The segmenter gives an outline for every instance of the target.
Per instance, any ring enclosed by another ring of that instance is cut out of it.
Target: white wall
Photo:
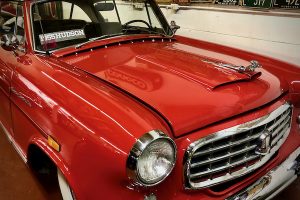
[[[172,20],[176,21],[181,27],[177,34],[230,46],[269,56],[295,64],[300,67],[300,13],[289,16],[289,12],[279,13],[262,14],[262,11],[239,9],[234,9],[202,7],[192,7],[184,6],[175,13],[173,9],[168,9],[169,6],[162,5],[161,8],[169,22]],[[118,8],[121,13],[121,17],[124,22],[134,18],[133,15],[141,15],[141,13],[146,14],[141,10],[133,9],[133,4],[118,0],[117,2]],[[111,15],[116,13],[107,13]]]
[[[191,37],[235,47],[277,58],[300,66],[300,15],[289,16],[261,15],[261,13],[257,14],[256,11],[243,13],[223,11],[211,9],[196,10],[185,7],[185,11],[180,9],[177,13],[170,9],[162,8],[163,11],[168,21],[175,20],[181,27],[177,34]]]

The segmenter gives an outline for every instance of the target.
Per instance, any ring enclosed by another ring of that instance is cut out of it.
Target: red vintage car
[[[0,27],[1,31],[0,66],[0,116],[1,126],[17,151],[30,168],[38,172],[51,168],[55,172],[64,199],[136,199],[153,200],[160,199],[194,200],[205,199],[209,200],[226,199],[231,200],[270,199],[294,181],[299,174],[300,162],[300,69],[290,64],[244,51],[215,44],[174,35],[178,27],[174,22],[170,26],[154,0],[143,0],[131,2],[110,0],[57,0],[1,1]]]

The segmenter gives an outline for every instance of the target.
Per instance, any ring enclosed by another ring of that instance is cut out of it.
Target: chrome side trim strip
[[[10,89],[12,93],[13,94],[17,96],[15,97],[17,97],[27,105],[27,106],[32,107],[32,106],[31,102],[27,99],[25,97],[23,94],[17,91],[16,90],[14,87],[10,87]]]

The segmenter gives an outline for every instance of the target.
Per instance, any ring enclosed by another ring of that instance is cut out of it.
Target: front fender
[[[49,156],[62,172],[74,191],[77,199],[99,199],[109,194],[113,199],[122,198],[122,193],[128,197],[128,193],[140,197],[144,194],[133,192],[130,188],[126,172],[126,162],[128,154],[136,140],[148,131],[159,129],[171,136],[167,123],[156,113],[135,99],[100,81],[82,72],[47,57],[29,55],[33,64],[29,66],[21,66],[17,68],[13,78],[13,87],[28,100],[30,106],[14,96],[13,102],[17,105],[15,117],[19,123],[26,124],[27,130],[20,126],[16,134],[22,149],[28,149],[30,144],[35,144]],[[57,152],[49,146],[47,140],[48,135],[54,138],[61,147],[61,151]],[[111,194],[111,188],[116,188],[112,191],[121,191],[117,194]]]

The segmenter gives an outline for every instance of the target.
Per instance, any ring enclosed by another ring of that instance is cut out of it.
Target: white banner
[[[87,38],[86,37],[83,29],[76,29],[74,30],[73,30],[57,32],[42,34],[39,35],[39,37],[41,44],[49,43],[54,42],[60,42],[72,40]]]

